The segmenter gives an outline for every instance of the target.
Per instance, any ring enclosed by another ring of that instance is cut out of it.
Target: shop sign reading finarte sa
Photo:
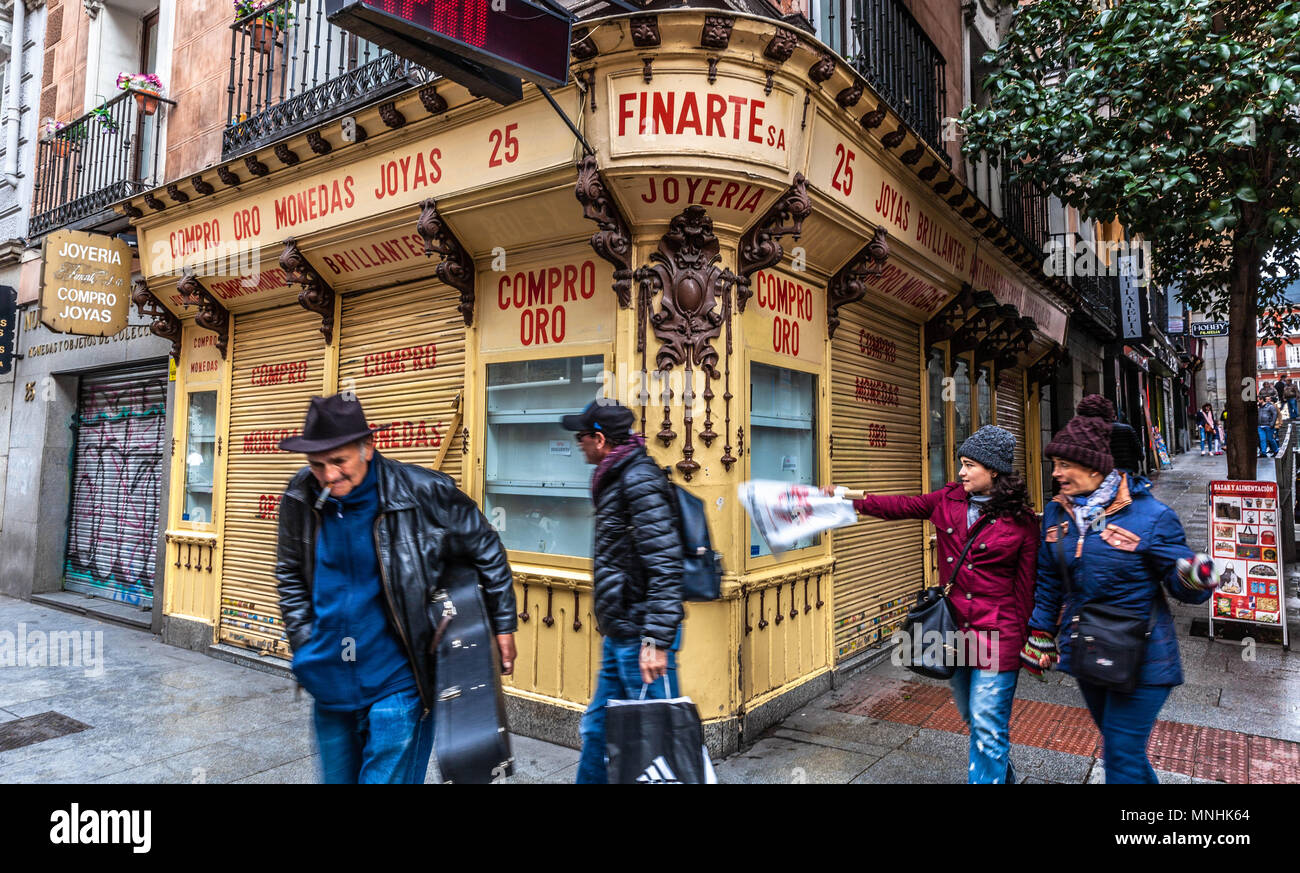
[[[128,243],[112,237],[71,230],[58,230],[46,236],[43,245],[43,263],[40,302],[41,322],[52,331],[89,336],[113,336],[127,326],[132,256]]]

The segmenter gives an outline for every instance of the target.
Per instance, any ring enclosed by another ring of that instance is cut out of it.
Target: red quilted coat
[[[1028,636],[1028,621],[1034,605],[1033,592],[1039,536],[1037,520],[1031,516],[1017,520],[998,518],[982,525],[949,594],[959,627],[977,632],[977,652],[983,655],[973,666],[1001,671],[1018,670],[1020,663],[1019,654]],[[936,491],[918,496],[869,496],[853,501],[857,512],[887,520],[926,519],[933,523],[937,531],[937,551],[941,585],[947,585],[968,538],[967,515],[968,502],[962,483],[951,483]]]

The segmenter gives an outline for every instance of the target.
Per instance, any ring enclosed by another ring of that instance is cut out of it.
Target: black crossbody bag
[[[1155,625],[1157,602],[1153,599],[1150,615],[1146,617],[1108,605],[1089,602],[1080,607],[1070,619],[1068,631],[1071,642],[1071,668],[1076,679],[1124,693],[1131,693],[1136,687],[1147,642]],[[1061,536],[1056,543],[1057,560],[1065,581],[1067,600],[1074,587]]]
[[[991,519],[985,512],[969,530],[966,544],[957,562],[947,587],[923,588],[917,595],[916,602],[906,615],[903,626],[910,635],[910,645],[905,647],[902,664],[914,673],[936,679],[950,679],[954,674],[957,667],[949,641],[956,639],[959,631],[948,595],[955,582],[962,564],[975,540],[976,533]],[[923,646],[928,636],[932,640],[936,632],[944,642],[941,654]],[[918,663],[912,656],[918,641],[921,645],[921,659]]]

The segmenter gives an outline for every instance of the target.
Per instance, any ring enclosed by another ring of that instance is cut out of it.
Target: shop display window
[[[978,419],[979,427],[993,424],[993,404],[991,384],[992,380],[992,370],[986,366],[981,366],[978,371],[977,386]]]
[[[586,463],[574,434],[561,428],[562,415],[578,413],[601,392],[604,359],[600,355],[592,356],[494,363],[487,365],[487,390],[485,472],[485,512],[510,550],[590,558],[593,527],[590,480],[593,468]]]
[[[190,392],[187,419],[187,436],[184,503],[182,520],[198,523],[212,522],[212,506],[215,459],[217,391],[212,391]]]
[[[945,355],[943,348],[930,349],[927,365],[927,374],[929,397],[928,443],[929,455],[929,490],[937,490],[949,481],[947,470],[948,453],[945,438],[946,431],[944,419],[947,405],[944,401]]]
[[[748,436],[751,478],[817,485],[815,445],[816,378],[812,374],[755,363],[751,369],[750,424]],[[752,523],[750,529],[750,556],[755,557],[772,554]],[[794,549],[816,545],[820,538],[813,536],[797,542]]]
[[[972,432],[972,399],[970,365],[965,358],[957,357],[954,363],[953,379],[955,402],[953,410],[953,447],[955,451]]]

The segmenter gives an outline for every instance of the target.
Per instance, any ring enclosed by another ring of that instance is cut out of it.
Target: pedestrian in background
[[[1216,426],[1211,404],[1205,403],[1198,414],[1198,428],[1200,435],[1201,456],[1206,456],[1214,449],[1217,435]]]
[[[973,632],[975,664],[959,664],[949,682],[957,709],[970,729],[968,783],[1015,783],[1015,772],[1010,759],[1009,723],[1031,606],[1038,529],[1024,480],[1014,469],[1015,438],[1008,430],[991,425],[982,427],[959,446],[960,481],[920,496],[868,495],[852,502],[859,513],[885,519],[927,519],[936,528],[940,573],[946,582],[972,536],[976,541],[957,570],[949,600],[960,630]]]
[[[1224,453],[1226,446],[1226,438],[1228,415],[1226,407],[1220,414],[1217,422],[1218,444],[1215,454],[1220,456]]]
[[[291,667],[298,681],[314,698],[313,717],[325,783],[423,783],[434,743],[434,659],[429,649],[435,632],[427,609],[432,593],[440,587],[438,571],[455,561],[476,569],[496,636],[503,674],[513,673],[516,650],[513,636],[517,623],[511,571],[500,537],[473,501],[446,474],[385,458],[374,449],[374,434],[358,400],[339,394],[312,398],[301,435],[281,440],[281,450],[306,453],[308,463],[290,482],[280,502],[276,569],[280,608],[293,656]]]
[[[1116,468],[1112,450],[1114,407],[1100,395],[1087,395],[1078,405],[1077,414],[1043,450],[1053,461],[1053,474],[1061,491],[1045,510],[1037,563],[1037,582],[1030,634],[1022,654],[1027,669],[1035,675],[1056,666],[1075,677],[1092,718],[1102,734],[1105,774],[1107,783],[1154,783],[1158,780],[1145,751],[1155,720],[1172,687],[1183,683],[1175,625],[1163,591],[1190,605],[1204,603],[1217,583],[1212,559],[1189,548],[1183,528],[1175,512],[1151,495],[1147,481]],[[1136,684],[1132,691],[1124,691],[1084,679],[1069,624],[1086,606],[1105,607],[1148,621],[1148,634],[1139,651]]]
[[[1287,405],[1289,420],[1295,420],[1300,417],[1300,391],[1298,391],[1295,381],[1284,376],[1282,381],[1283,386],[1279,391],[1279,396]]]
[[[676,663],[684,614],[682,585],[683,559],[680,530],[671,483],[646,450],[644,436],[630,432],[636,416],[628,409],[612,401],[596,400],[579,414],[563,416],[562,427],[573,432],[588,464],[595,465],[591,484],[595,515],[593,555],[593,608],[598,630],[605,637],[595,691],[580,724],[582,746],[576,778],[578,784],[607,784],[605,707],[610,700],[640,697],[663,699],[679,696]]]
[[[1278,419],[1279,411],[1277,406],[1269,400],[1261,397],[1258,401],[1258,410],[1257,427],[1259,439],[1259,457],[1274,457],[1279,448],[1275,432],[1275,427]]]

